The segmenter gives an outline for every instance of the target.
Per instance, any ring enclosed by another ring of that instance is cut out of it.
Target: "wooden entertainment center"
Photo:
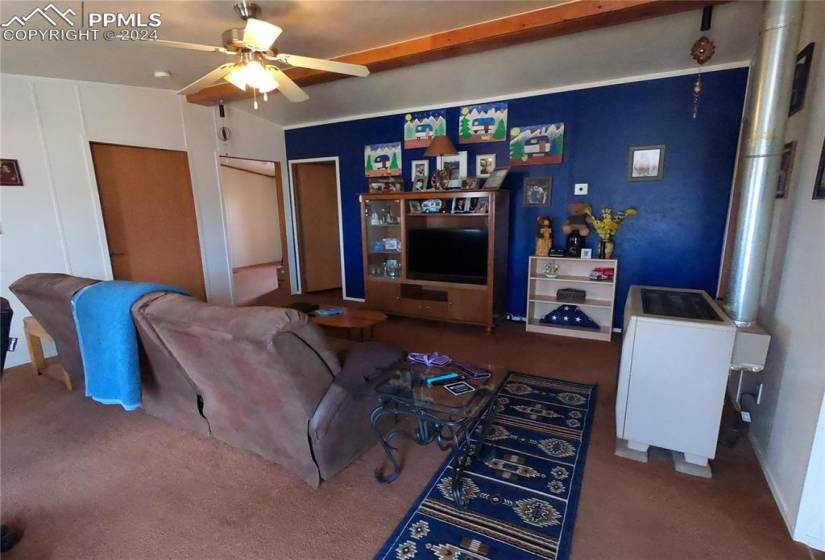
[[[491,332],[498,316],[504,312],[508,252],[509,192],[502,190],[457,190],[361,194],[360,198],[362,221],[362,245],[366,306],[391,314],[479,325]],[[471,231],[476,237],[486,235],[486,271],[474,281],[424,279],[417,274],[408,274],[410,232],[420,236],[423,230],[450,230],[441,233],[449,234],[459,231]]]

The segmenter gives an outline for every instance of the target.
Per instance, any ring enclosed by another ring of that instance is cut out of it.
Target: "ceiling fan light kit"
[[[280,27],[257,18],[260,10],[256,4],[243,1],[235,4],[235,10],[246,23],[244,29],[229,29],[223,33],[223,48],[182,42],[159,40],[153,43],[163,46],[210,52],[218,52],[232,56],[239,55],[240,59],[235,63],[224,64],[177,92],[181,95],[189,95],[224,80],[244,91],[251,88],[254,108],[258,108],[257,96],[261,94],[266,102],[268,93],[277,89],[291,102],[306,101],[309,97],[281,68],[266,62],[276,62],[294,67],[306,68],[361,77],[370,75],[366,66],[280,53],[272,46],[283,31]]]

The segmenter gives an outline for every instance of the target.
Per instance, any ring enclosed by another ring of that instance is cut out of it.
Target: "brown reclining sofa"
[[[141,357],[142,407],[147,413],[203,435],[211,435],[234,447],[249,450],[292,471],[314,488],[340,471],[376,442],[368,415],[377,403],[371,387],[384,369],[402,358],[402,351],[390,345],[374,342],[355,344],[346,351],[343,364],[319,328],[304,314],[293,309],[257,307],[227,307],[208,304],[180,294],[157,292],[141,297],[130,310],[139,334]],[[28,274],[9,287],[54,339],[61,362],[76,384],[82,384],[84,375],[71,308],[71,298],[78,290],[98,280],[56,274]]]

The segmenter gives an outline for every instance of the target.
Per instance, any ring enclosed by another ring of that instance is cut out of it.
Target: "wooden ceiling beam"
[[[691,10],[698,10],[706,5],[726,3],[726,0],[709,0],[701,2],[689,0],[575,0],[569,2],[403,41],[334,58],[335,61],[366,65],[373,73],[529,42]],[[251,97],[251,92],[243,91],[227,83],[213,86],[186,97],[189,102],[204,105],[215,105],[221,100],[229,101]],[[349,76],[309,69],[293,68],[285,72],[301,87],[343,79]]]

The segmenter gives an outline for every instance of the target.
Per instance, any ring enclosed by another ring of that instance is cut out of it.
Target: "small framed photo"
[[[583,259],[591,259],[592,257],[592,249],[590,248],[582,248],[580,251],[580,258]]]
[[[785,144],[782,156],[777,184],[776,197],[778,199],[786,197],[788,188],[790,184],[791,175],[795,157],[796,141]]]
[[[400,250],[400,241],[396,238],[384,238],[383,241],[384,250],[389,251],[396,251]]]
[[[447,186],[447,190],[458,190],[462,188],[462,179],[452,179],[448,181]]]
[[[499,167],[494,170],[486,180],[482,188],[487,189],[500,189],[503,185],[505,179],[509,171],[509,167]]]
[[[462,184],[461,188],[465,190],[475,190],[480,188],[480,178],[466,178],[462,180]]]
[[[379,179],[371,179],[369,182],[369,193],[379,193],[404,192],[404,179],[395,177],[395,178],[384,177]]]
[[[17,159],[0,159],[0,185],[5,186],[24,186]]]
[[[473,198],[471,204],[470,208],[470,212],[476,214],[489,214],[489,199],[486,197],[480,197],[478,198]]]
[[[421,202],[417,200],[412,200],[408,202],[409,213],[413,214],[417,214],[422,213],[422,211]]]
[[[662,180],[664,168],[665,145],[649,146],[631,147],[629,152],[628,173],[628,179],[632,181],[641,181]]]
[[[789,116],[794,114],[803,108],[812,60],[815,43],[811,42],[798,54],[794,74],[789,112]]]
[[[429,177],[429,160],[413,160],[411,163],[411,180],[414,185],[416,180],[420,177],[424,177],[424,182],[426,185],[426,182]]]
[[[428,190],[428,178],[424,176],[419,176],[414,178],[412,182],[412,191],[424,191]]]
[[[476,176],[482,178],[487,178],[495,170],[496,158],[495,154],[476,155]]]
[[[457,154],[446,156],[439,156],[437,159],[437,165],[438,169],[444,169],[449,170],[450,174],[449,179],[452,180],[461,179],[467,177],[467,151],[462,151]]]
[[[551,197],[551,185],[552,181],[551,177],[525,177],[523,189],[524,193],[523,207],[545,207],[550,205]]]
[[[452,200],[451,211],[452,214],[469,213],[471,208],[471,199],[464,197],[457,197]]]
[[[825,140],[824,140],[818,167],[818,169],[814,186],[813,197],[814,200],[821,199],[825,199]]]

